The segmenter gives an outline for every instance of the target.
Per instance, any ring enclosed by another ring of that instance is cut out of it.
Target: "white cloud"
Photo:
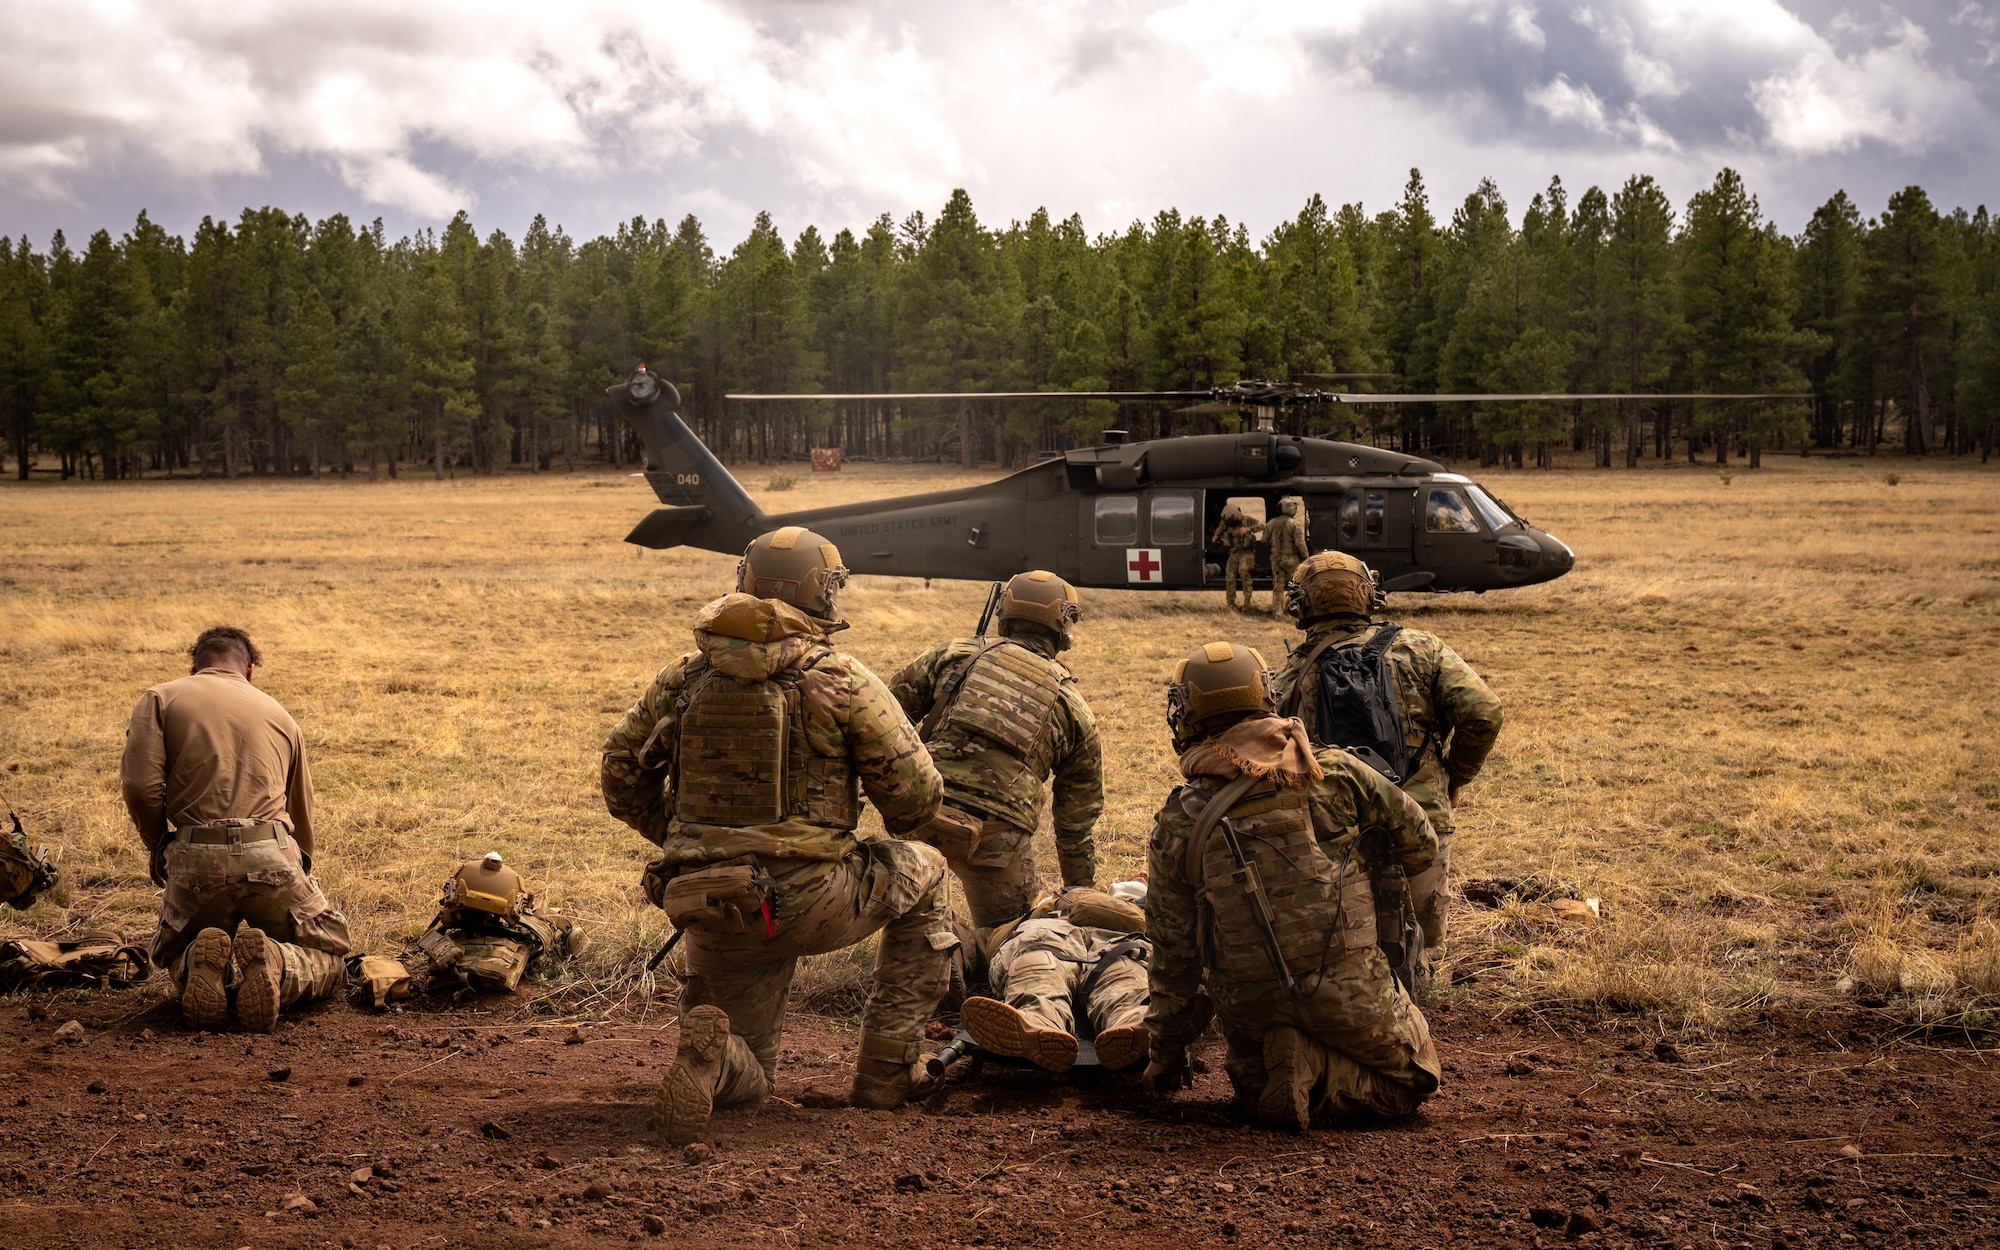
[[[1852,57],[1840,57],[1829,50],[1815,49],[1794,66],[1754,83],[1750,92],[1776,146],[1798,155],[1813,156],[1852,150],[1867,139],[1904,151],[1920,151],[1933,145],[1949,122],[1978,109],[1964,81],[1941,75],[1926,60],[1930,42],[1921,29],[1906,20],[1899,24],[1892,41]]]

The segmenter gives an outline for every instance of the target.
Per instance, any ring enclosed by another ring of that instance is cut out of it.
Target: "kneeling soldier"
[[[531,965],[543,955],[573,959],[588,950],[588,937],[568,918],[555,913],[539,913],[519,874],[505,865],[500,852],[490,852],[480,860],[462,863],[445,885],[440,910],[418,944],[431,963],[433,975],[450,975],[479,991],[513,991]]]
[[[656,1098],[656,1126],[678,1145],[699,1137],[714,1105],[758,1105],[768,1096],[780,1048],[787,997],[799,957],[843,949],[882,933],[849,1100],[860,1107],[894,1108],[927,1079],[918,1056],[925,1023],[944,991],[956,938],[944,917],[944,858],[929,846],[889,838],[860,842],[858,784],[894,835],[905,835],[936,816],[943,783],[913,727],[883,683],[860,662],[831,648],[827,635],[843,627],[834,600],[847,575],[834,544],[796,525],[755,539],[738,567],[738,591],[707,605],[694,621],[695,650],[663,668],[605,743],[600,783],[610,811],[665,852],[645,873],[646,892],[687,935],[689,974],[683,992],[679,1052]]]
[[[945,804],[934,821],[911,836],[939,848],[962,885],[974,926],[989,927],[1023,917],[1038,892],[1031,842],[1044,808],[1044,789],[1053,777],[1053,824],[1060,870],[1065,887],[1091,885],[1096,871],[1092,829],[1104,805],[1100,741],[1093,713],[1057,654],[1071,646],[1080,611],[1075,591],[1061,577],[1039,570],[1017,575],[1007,583],[999,603],[999,638],[972,637],[936,644],[893,676],[889,687],[909,717],[922,718],[920,732],[945,783]]]
[[[1405,1116],[1438,1090],[1439,1068],[1426,1023],[1377,947],[1375,902],[1365,861],[1385,857],[1412,875],[1430,865],[1436,838],[1419,806],[1373,769],[1338,748],[1314,752],[1298,721],[1275,716],[1270,674],[1258,652],[1239,645],[1213,642],[1191,653],[1177,668],[1169,693],[1169,722],[1185,779],[1159,811],[1149,845],[1150,1046],[1146,1083],[1156,1090],[1187,1084],[1186,1049],[1197,1032],[1196,996],[1204,978],[1228,1046],[1226,1068],[1239,1101],[1267,1124],[1292,1130],[1360,1115]],[[1385,835],[1386,848],[1366,845]]]
[[[1111,1070],[1130,1066],[1146,1056],[1147,960],[1151,944],[1145,939],[1145,881],[1118,882],[1109,892],[1074,888],[1036,903],[1028,918],[977,933],[976,946],[998,998],[968,997],[960,1013],[966,1031],[983,1049],[1000,1056],[1028,1059],[1052,1073],[1066,1071],[1078,1060],[1079,1036],[1092,1037],[1099,1062]]]
[[[218,1032],[229,1018],[231,988],[237,1020],[249,1032],[273,1032],[282,1007],[340,993],[346,978],[343,958],[351,949],[347,923],[309,876],[313,857],[312,790],[299,727],[282,706],[251,684],[260,655],[243,630],[220,626],[205,631],[191,648],[192,674],[147,689],[130,718],[121,768],[123,798],[151,858],[151,879],[164,888],[150,957],[182,986],[182,1016],[191,1027]]]

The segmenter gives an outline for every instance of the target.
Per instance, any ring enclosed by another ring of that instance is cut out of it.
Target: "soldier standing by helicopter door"
[[[1503,720],[1501,702],[1477,673],[1451,648],[1432,634],[1370,619],[1385,601],[1374,574],[1361,560],[1342,552],[1321,552],[1298,567],[1287,588],[1288,612],[1308,632],[1275,680],[1279,714],[1301,718],[1315,744],[1368,749],[1426,813],[1438,837],[1438,854],[1428,870],[1410,879],[1409,887],[1427,947],[1436,947],[1445,937],[1448,903],[1445,888],[1455,807],[1460,791],[1476,777],[1497,738]],[[1355,723],[1357,711],[1367,721],[1367,692],[1379,689],[1385,697],[1371,730]]]
[[[1210,541],[1225,547],[1227,551],[1225,578],[1226,602],[1231,610],[1237,610],[1237,595],[1240,587],[1243,602],[1240,610],[1246,612],[1253,608],[1255,551],[1263,527],[1254,522],[1235,504],[1230,504],[1225,509]]]
[[[969,637],[936,644],[893,676],[889,687],[910,717],[922,717],[921,733],[944,780],[945,802],[936,821],[911,836],[937,846],[962,884],[974,926],[988,928],[1023,916],[1038,893],[1031,841],[1042,814],[1045,781],[1053,776],[1053,823],[1063,886],[1092,885],[1097,867],[1092,831],[1104,804],[1100,741],[1093,713],[1057,654],[1071,646],[1080,609],[1074,589],[1058,576],[1039,570],[1017,575],[1006,584],[998,607],[999,638]]]
[[[600,784],[610,812],[663,849],[642,880],[648,895],[689,938],[677,1058],[656,1095],[655,1126],[676,1145],[698,1138],[716,1105],[755,1106],[767,1099],[780,1050],[788,992],[800,957],[844,949],[881,932],[848,1101],[867,1108],[894,1108],[928,1081],[918,1057],[924,1026],[944,991],[956,938],[945,919],[944,861],[935,849],[898,838],[856,839],[862,788],[892,835],[907,835],[936,816],[943,784],[914,728],[883,683],[858,661],[830,647],[827,635],[845,627],[834,601],[848,574],[834,545],[810,530],[790,525],[754,539],[738,565],[738,590],[704,607],[693,624],[697,649],[665,666],[605,742]]]
[[[1302,499],[1296,496],[1288,496],[1281,501],[1281,515],[1267,522],[1264,528],[1264,537],[1268,546],[1272,583],[1270,611],[1275,616],[1282,610],[1287,584],[1296,568],[1309,556],[1307,520]]]

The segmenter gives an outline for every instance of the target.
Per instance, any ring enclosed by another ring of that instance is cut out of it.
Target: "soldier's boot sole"
[[[247,1032],[274,1033],[280,1012],[283,965],[283,957],[276,944],[263,931],[246,926],[233,940],[235,956],[242,978],[237,992],[236,1014],[238,1022]]]
[[[1314,1043],[1297,1029],[1282,1025],[1264,1036],[1263,1055],[1268,1080],[1258,1100],[1256,1117],[1267,1126],[1295,1132],[1305,1131],[1310,1125],[1311,1094],[1323,1066]]]
[[[686,1145],[700,1138],[712,1114],[715,1091],[730,1038],[730,1022],[726,1013],[718,1007],[704,1005],[692,1008],[682,1022],[675,1061],[656,1094],[654,1126],[673,1145]]]
[[[194,1029],[219,1033],[227,1026],[229,1012],[226,983],[226,976],[231,956],[230,934],[219,928],[205,928],[198,933],[188,951],[186,967],[187,977],[180,999],[183,1023]]]
[[[1128,1025],[1102,1031],[1095,1037],[1094,1047],[1099,1061],[1106,1069],[1117,1070],[1132,1066],[1146,1058],[1149,1050],[1149,1035],[1143,1025]]]
[[[1050,1072],[1065,1072],[1075,1064],[1079,1047],[1075,1037],[1065,1032],[1037,1028],[1022,1013],[1002,1002],[987,998],[967,998],[961,1010],[961,1020],[966,1030],[981,1047],[996,1055],[1025,1059]]]

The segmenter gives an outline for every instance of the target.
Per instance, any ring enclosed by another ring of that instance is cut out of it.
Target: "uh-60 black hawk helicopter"
[[[1241,411],[1249,417],[1246,431],[1128,441],[1121,430],[1106,430],[1099,445],[1063,451],[994,481],[971,487],[770,515],[762,510],[678,415],[679,392],[643,365],[608,392],[646,446],[645,476],[663,505],[635,525],[625,541],[657,550],[684,545],[736,555],[756,536],[779,526],[806,525],[836,542],[852,572],[909,577],[997,581],[1029,568],[1046,568],[1083,587],[1181,590],[1223,586],[1223,552],[1208,541],[1231,503],[1253,516],[1275,516],[1284,497],[1299,496],[1309,514],[1309,547],[1347,551],[1369,563],[1389,591],[1478,591],[1547,582],[1572,570],[1576,559],[1568,545],[1520,517],[1480,484],[1429,459],[1358,444],[1275,432],[1277,410],[1303,404],[1424,403],[1664,399],[1793,399],[1776,395],[1383,394],[1324,391],[1284,382],[1242,382],[1202,390],[769,395],[729,395],[729,400],[759,402],[858,400],[1078,399],[1193,401],[1201,411]],[[1266,553],[1259,550],[1258,586],[1270,585]]]

